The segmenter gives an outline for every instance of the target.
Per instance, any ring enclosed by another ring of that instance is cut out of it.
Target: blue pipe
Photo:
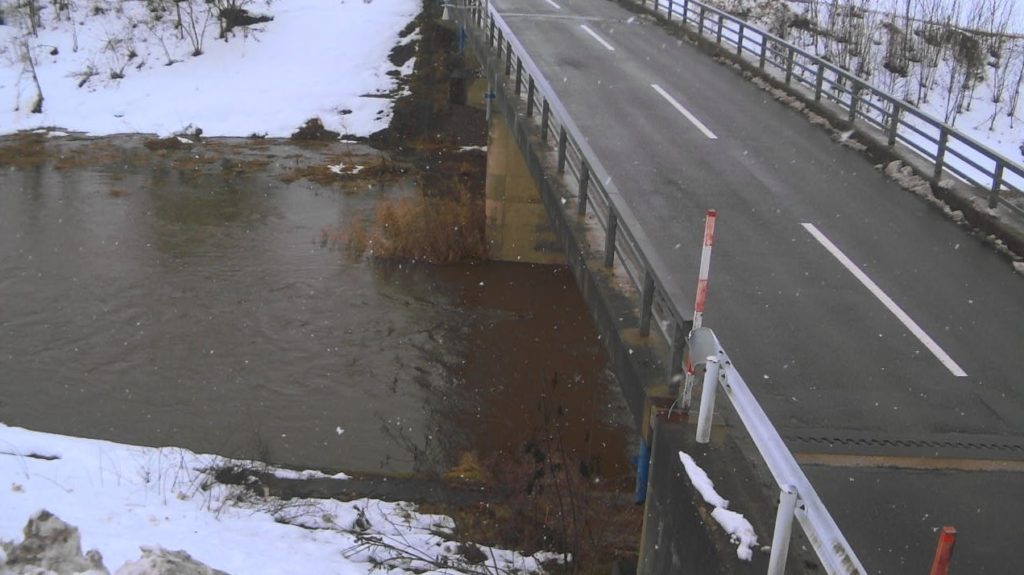
[[[637,477],[635,491],[635,503],[639,505],[645,503],[647,494],[648,483],[651,454],[651,450],[642,437],[640,443],[639,452],[636,459],[637,467]]]

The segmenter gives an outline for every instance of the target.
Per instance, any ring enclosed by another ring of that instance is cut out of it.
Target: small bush
[[[291,135],[291,139],[297,141],[333,141],[340,139],[340,133],[326,129],[319,118],[311,118],[301,127]]]
[[[485,216],[482,201],[471,199],[468,193],[462,192],[457,197],[440,199],[429,198],[403,199],[395,201],[382,201],[377,208],[377,230],[372,242],[374,246],[374,255],[380,258],[417,260],[435,263],[448,263],[484,259],[487,252],[484,234]]]

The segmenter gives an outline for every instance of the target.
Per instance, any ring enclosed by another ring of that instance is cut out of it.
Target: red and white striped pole
[[[692,330],[701,327],[708,287],[711,253],[713,245],[715,224],[717,215],[715,209],[709,209],[706,214],[705,226],[695,303]],[[692,358],[687,358],[685,383],[680,403],[683,410],[688,410],[691,404],[691,399],[694,382],[694,374]]]
[[[698,282],[694,311],[693,322],[693,330],[701,327],[707,293],[711,253],[714,237],[714,231],[717,214],[715,210],[712,209],[707,211]]]

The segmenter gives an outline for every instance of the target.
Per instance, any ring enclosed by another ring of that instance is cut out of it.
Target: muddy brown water
[[[286,142],[234,143],[161,153],[143,150],[137,137],[98,141],[71,139],[46,145],[49,160],[36,166],[0,166],[0,422],[45,431],[156,446],[171,445],[233,457],[264,458],[282,465],[362,472],[404,472],[449,466],[467,451],[489,456],[514,453],[554,409],[565,422],[570,445],[593,456],[606,476],[628,475],[626,412],[607,368],[607,359],[567,269],[496,263],[442,266],[354,260],[323,240],[325,231],[344,231],[353,221],[370,217],[379,199],[414,193],[410,181],[325,187],[300,180],[287,185],[278,176],[291,166],[322,160],[313,152]],[[57,167],[60,157],[84,157],[83,165]],[[253,159],[265,169],[235,169]]]

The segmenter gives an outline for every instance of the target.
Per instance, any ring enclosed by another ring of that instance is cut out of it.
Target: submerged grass
[[[45,164],[47,160],[46,146],[47,136],[43,134],[21,132],[3,140],[0,144],[0,167],[5,167],[22,169],[39,167]]]
[[[378,204],[376,216],[377,226],[369,242],[374,256],[389,259],[403,259],[436,263],[447,263],[485,259],[487,255],[486,242],[484,235],[485,212],[481,201],[471,198],[469,193],[463,192],[454,197],[444,198],[406,198],[398,200],[383,200]]]

